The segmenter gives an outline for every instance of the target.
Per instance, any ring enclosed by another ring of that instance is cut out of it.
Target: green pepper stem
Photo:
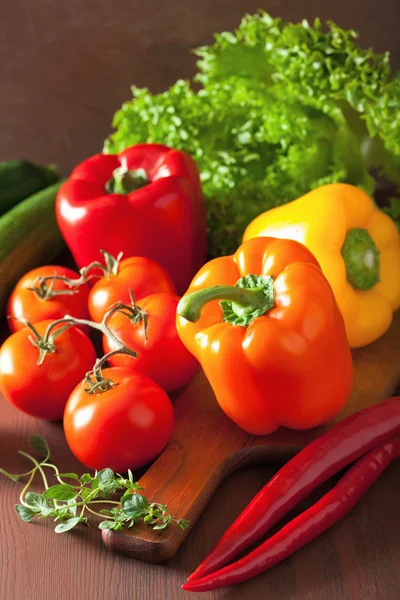
[[[181,298],[177,308],[178,314],[191,322],[196,322],[200,318],[203,307],[208,303],[215,300],[230,300],[243,307],[256,308],[264,298],[264,293],[262,288],[245,289],[233,286],[213,286],[189,294]]]
[[[379,282],[380,276],[380,264],[379,255],[380,253],[368,231],[361,228],[353,228],[348,231],[341,251],[345,263],[347,278],[352,287],[358,290],[366,291],[372,288]]]
[[[121,194],[128,194],[133,192],[148,184],[149,180],[144,169],[128,170],[125,165],[114,169],[111,179],[106,183],[106,190],[108,193]]]
[[[196,322],[200,318],[203,307],[211,301],[220,300],[224,321],[237,325],[247,326],[253,319],[264,314],[274,306],[274,293],[272,277],[266,276],[248,275],[239,279],[235,286],[213,286],[190,293],[181,298],[176,312],[190,322]]]

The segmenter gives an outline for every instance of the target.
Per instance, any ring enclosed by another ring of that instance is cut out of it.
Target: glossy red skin
[[[89,158],[74,169],[69,179],[59,190],[56,205],[56,214],[59,227],[77,263],[80,268],[98,259],[100,248],[116,256],[122,251],[126,258],[133,256],[145,256],[159,262],[169,273],[179,293],[183,292],[206,257],[206,226],[204,206],[197,166],[191,157],[183,152],[158,144],[140,144],[127,149],[119,155],[98,154]],[[105,187],[115,169],[124,164],[131,170],[144,169],[151,183],[127,195],[107,193]]]
[[[221,538],[211,552],[202,562],[188,580],[196,580],[214,572],[222,566],[228,564],[239,554],[256,542],[288,513],[312,492],[334,475],[373,448],[390,440],[400,434],[400,397],[394,397],[356,413],[339,422],[308,445],[282,467],[268,483],[261,489]]]
[[[176,310],[180,297],[166,294],[153,294],[137,302],[138,306],[142,308],[148,315],[148,341],[145,343],[144,329],[143,324],[134,325],[126,316],[116,313],[110,318],[108,325],[111,331],[127,346],[137,352],[137,359],[124,355],[118,355],[111,357],[109,362],[114,366],[125,366],[148,375],[166,391],[171,391],[186,385],[193,377],[199,367],[198,362],[182,343],[176,329]],[[106,353],[117,348],[111,339],[103,335],[103,348]]]
[[[15,318],[26,318],[30,323],[34,324],[44,320],[58,320],[67,314],[77,318],[87,319],[89,315],[87,307],[88,303],[89,287],[85,284],[76,288],[77,293],[70,295],[58,295],[48,300],[41,299],[32,291],[26,288],[33,286],[34,280],[38,277],[44,277],[54,275],[60,275],[73,280],[79,277],[78,273],[66,267],[49,265],[50,266],[42,266],[32,270],[22,277],[15,287],[9,299],[7,307],[7,316],[15,317],[7,321],[12,332],[19,331],[26,326]],[[63,282],[55,281],[53,290],[68,289]]]
[[[280,530],[243,558],[200,579],[190,581],[182,586],[183,590],[201,592],[229,586],[246,581],[271,568],[320,535],[331,527],[351,510],[393,460],[400,457],[400,440],[392,440],[371,450],[360,458],[350,468],[334,487],[312,506],[296,517]]]
[[[129,291],[132,291],[136,301],[151,294],[160,293],[175,294],[174,284],[165,269],[155,261],[144,257],[132,257],[122,261],[119,265],[117,274],[113,276],[106,276],[96,281],[89,294],[88,305],[91,318],[96,322],[100,322],[108,308],[113,304],[119,301],[130,304],[130,296]]]
[[[55,341],[56,353],[48,353],[42,364],[38,366],[39,350],[27,339],[33,334],[27,327],[9,336],[0,349],[0,388],[5,398],[18,409],[31,416],[47,420],[58,420],[62,418],[65,405],[71,392],[77,384],[94,365],[96,358],[95,350],[90,340],[80,329],[73,327],[60,334]],[[40,334],[44,334],[50,321],[42,321],[34,326]]]
[[[76,387],[69,398],[64,415],[64,431],[69,447],[76,457],[89,468],[100,470],[107,467],[116,472],[123,473],[130,469],[135,469],[145,465],[157,457],[169,441],[173,425],[173,408],[167,394],[154,382],[146,376],[126,368],[109,368],[103,370],[104,376],[113,380],[117,385],[104,393],[96,394],[86,394],[81,383]]]

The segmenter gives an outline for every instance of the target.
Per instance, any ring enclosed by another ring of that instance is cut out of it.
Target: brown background
[[[274,15],[294,20],[319,16],[322,20],[333,19],[346,28],[354,28],[360,30],[362,45],[371,45],[378,51],[391,50],[394,64],[400,66],[399,21],[399,0],[126,0],[0,0],[0,159],[23,156],[47,163],[57,163],[66,174],[78,161],[101,150],[103,140],[110,131],[112,115],[130,95],[130,85],[147,86],[153,91],[160,91],[178,79],[192,76],[196,61],[189,49],[211,42],[213,32],[235,28],[244,12],[253,12],[262,6]]]
[[[332,3],[325,0],[260,1],[220,0],[85,0],[0,0],[0,160],[16,157],[27,157],[38,161],[56,163],[66,175],[75,163],[101,149],[103,140],[109,131],[113,113],[128,96],[131,83],[160,91],[179,77],[191,77],[195,61],[188,49],[210,42],[213,31],[233,28],[244,12],[252,12],[261,6],[275,15],[295,20],[319,16],[324,20],[331,18],[343,26],[362,30],[362,45],[372,45],[377,50],[391,49],[394,65],[400,66],[399,21],[399,0],[338,0]],[[180,592],[179,585],[215,542],[226,527],[273,472],[270,467],[232,476],[220,489],[178,554],[168,565],[152,566],[110,554],[102,545],[96,528],[63,535],[54,534],[50,523],[25,524],[17,520],[13,508],[20,486],[0,478],[0,600],[64,600],[90,598],[97,600],[177,600],[190,596]],[[329,532],[268,573],[236,589],[203,595],[204,599],[335,600],[400,600],[400,538],[399,534],[400,468],[398,463],[390,468],[351,514]],[[41,423],[17,413],[0,398],[0,464],[5,468],[18,470],[24,464],[15,451],[25,447],[28,436],[35,431],[45,434],[54,449],[55,460],[66,470],[78,468],[67,449],[59,426]]]

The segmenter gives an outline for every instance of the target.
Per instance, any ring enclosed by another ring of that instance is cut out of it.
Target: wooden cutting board
[[[161,562],[172,557],[178,549],[213,493],[224,478],[235,470],[257,464],[282,463],[336,422],[351,414],[392,395],[400,381],[400,312],[398,312],[390,330],[374,344],[354,351],[355,377],[352,393],[346,406],[334,421],[327,426],[303,432],[297,432],[282,428],[272,435],[260,437],[253,436],[240,429],[222,412],[204,375],[201,371],[175,401],[175,425],[171,442],[140,480],[148,499],[167,505],[172,514],[190,521],[190,528],[183,530],[172,525],[165,530],[158,532],[145,525],[140,524],[125,532],[102,531],[103,540],[108,549],[149,562]]]

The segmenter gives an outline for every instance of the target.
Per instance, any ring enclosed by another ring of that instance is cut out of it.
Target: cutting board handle
[[[189,527],[184,530],[173,524],[161,531],[156,531],[141,523],[137,525],[131,535],[106,530],[102,532],[104,544],[110,549],[147,562],[158,563],[169,559],[175,554],[209,500],[224,478],[238,469],[271,460],[271,453],[269,447],[249,447],[231,452],[223,458],[216,448],[199,448],[199,456],[187,454],[182,445],[172,443],[141,479],[140,483],[145,489],[145,495],[149,500],[166,504],[171,513],[190,522]]]
[[[223,413],[215,401],[201,372],[175,403],[175,425],[172,439],[165,450],[138,482],[144,487],[144,493],[150,502],[158,502],[166,505],[172,515],[190,522],[189,528],[184,530],[173,523],[164,530],[155,531],[150,527],[140,523],[132,529],[120,533],[106,530],[102,532],[104,543],[109,549],[150,562],[159,562],[167,560],[173,556],[196,521],[202,510],[222,480],[236,469],[266,457],[267,448],[244,448],[251,436],[234,425]],[[197,398],[201,401],[193,402],[193,397]]]

